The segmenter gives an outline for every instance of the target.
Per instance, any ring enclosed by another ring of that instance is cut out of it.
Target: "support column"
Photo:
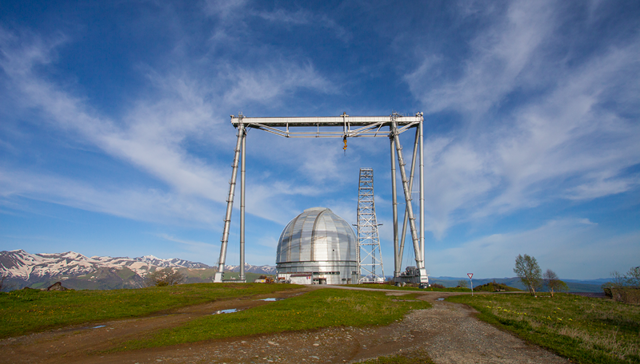
[[[421,118],[419,126],[420,142],[420,174],[419,178],[420,186],[419,196],[420,200],[420,233],[421,255],[422,259],[425,259],[425,220],[424,213],[425,209],[424,196],[424,157],[423,134],[423,119],[421,114]]]
[[[398,163],[401,174],[404,194],[407,206],[407,210],[411,231],[415,254],[416,265],[420,272],[420,281],[428,280],[424,266],[424,261],[420,254],[421,249],[420,246],[420,239],[416,228],[412,205],[411,204],[411,192],[409,188],[408,180],[406,174],[404,160],[402,154],[402,148],[400,144],[395,117],[392,122],[393,133],[392,133],[395,140],[396,149],[398,153]]]
[[[218,269],[214,277],[214,282],[222,282],[226,257],[226,253],[228,242],[233,203],[237,176],[238,164],[241,148],[241,144],[244,133],[244,126],[241,122],[238,126],[238,136],[234,155],[234,159],[232,167],[232,174],[230,182],[229,194],[227,200],[227,207],[224,222],[224,226],[221,241],[221,245]]]
[[[414,146],[412,157],[412,163],[410,173],[409,186],[409,190],[412,191],[416,161],[418,145],[419,141],[419,131],[417,128],[416,131]],[[401,261],[403,256],[404,250],[404,245],[406,236],[406,232],[408,220],[407,208],[405,206],[405,210],[403,224],[402,233],[400,237],[400,243],[399,258]]]
[[[398,223],[397,200],[396,173],[396,167],[395,163],[396,155],[395,140],[392,135],[393,130],[390,126],[391,135],[390,133],[391,163],[391,175],[392,197],[393,222],[394,266],[394,277],[398,277],[400,275],[401,263],[401,257],[397,254],[399,253],[398,240]]]
[[[242,282],[246,282],[245,273],[245,171],[246,149],[246,129],[242,132],[241,153],[241,186],[240,193],[241,191],[240,200],[240,269],[239,280]]]

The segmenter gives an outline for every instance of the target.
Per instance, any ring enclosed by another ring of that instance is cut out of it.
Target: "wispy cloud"
[[[317,73],[311,63],[303,66],[288,62],[281,62],[256,70],[248,70],[233,68],[228,71],[229,78],[234,80],[234,84],[224,96],[224,103],[231,105],[241,106],[251,102],[258,102],[265,105],[271,105],[282,97],[300,89],[311,89],[325,93],[332,93],[337,90],[327,79]]]
[[[234,68],[232,73],[238,77],[229,77],[230,69],[216,76],[223,84],[214,89],[193,77],[183,73],[170,73],[163,75],[147,69],[148,78],[156,92],[133,102],[133,106],[119,120],[100,114],[84,100],[41,76],[36,68],[54,63],[56,58],[54,51],[60,42],[48,42],[35,34],[21,37],[0,29],[1,66],[11,88],[22,95],[23,107],[39,111],[50,128],[62,130],[86,145],[98,148],[107,154],[126,162],[165,183],[170,191],[101,191],[77,184],[78,194],[65,187],[75,183],[52,176],[38,176],[37,180],[51,182],[54,188],[45,189],[42,185],[27,188],[19,183],[19,174],[5,175],[4,183],[21,196],[47,199],[46,192],[52,193],[49,199],[57,203],[134,218],[146,219],[139,209],[118,208],[116,201],[137,201],[140,206],[154,206],[159,200],[173,203],[177,213],[191,211],[197,221],[208,220],[209,213],[203,213],[202,206],[191,206],[194,199],[201,198],[222,204],[226,202],[229,174],[228,161],[218,165],[189,152],[188,147],[194,141],[208,138],[214,149],[232,150],[232,129],[217,115],[222,105],[243,105],[249,102],[277,103],[280,98],[301,88],[324,92],[333,90],[330,83],[315,72],[311,64],[273,63],[261,69]],[[269,220],[284,221],[276,206],[282,203],[274,196],[279,195],[318,193],[310,188],[300,187],[292,188],[285,183],[272,178],[267,185],[258,184],[252,191],[267,191],[248,206],[248,212]],[[220,94],[221,98],[211,99],[211,94]],[[228,126],[229,132],[220,132],[224,125]]]
[[[516,275],[511,270],[504,267],[512,267],[518,254],[528,254],[537,258],[541,268],[555,270],[562,278],[579,278],[583,279],[608,277],[611,271],[633,266],[637,256],[637,242],[640,237],[638,232],[614,236],[597,229],[597,225],[586,219],[568,219],[552,220],[535,229],[511,233],[490,235],[467,242],[459,246],[449,248],[436,246],[427,246],[426,261],[431,270],[437,272],[458,272],[457,276],[463,276],[467,272],[474,272],[477,278],[494,277],[512,277]],[[603,251],[602,246],[608,246]]]
[[[526,76],[531,68],[537,68],[540,47],[550,38],[556,26],[554,7],[550,1],[527,2],[523,1],[511,2],[504,12],[493,7],[484,8],[483,15],[490,19],[492,25],[472,39],[470,55],[458,72],[442,72],[442,68],[446,67],[448,60],[436,55],[427,55],[424,62],[413,72],[405,77],[413,92],[422,101],[427,113],[432,113],[450,109],[470,115],[485,112],[502,100],[504,96],[519,87],[527,86]],[[428,78],[432,87],[424,89],[424,78]]]
[[[425,147],[427,167],[426,182],[430,187],[426,198],[429,209],[428,226],[439,239],[451,226],[461,222],[535,206],[558,199],[586,200],[628,191],[639,184],[638,176],[625,173],[626,169],[640,162],[640,147],[636,141],[640,135],[640,128],[631,115],[638,115],[637,99],[640,95],[636,80],[640,79],[640,38],[634,37],[607,48],[576,63],[554,50],[556,33],[565,20],[560,17],[557,3],[513,1],[502,11],[490,11],[484,14],[491,25],[473,39],[465,66],[459,75],[445,77],[437,70],[446,68],[446,59],[439,55],[432,56],[405,78],[415,95],[432,114],[424,117],[427,121],[441,111],[458,111],[463,117],[463,127],[447,134],[429,137]],[[420,85],[432,85],[424,90]]]
[[[308,26],[327,29],[331,31],[335,37],[343,42],[348,43],[352,38],[352,34],[344,27],[339,24],[332,18],[325,14],[320,14],[301,9],[294,11],[290,11],[280,8],[270,12],[266,11],[254,12],[255,15],[276,25],[289,26],[289,25]]]
[[[207,249],[219,247],[219,245],[217,245],[196,241],[194,241],[179,239],[167,234],[159,234],[158,237],[159,237],[166,240],[178,243],[194,248],[209,248]]]
[[[14,210],[21,208],[11,201],[15,197],[21,197],[63,205],[89,211],[99,212],[140,221],[187,226],[210,226],[214,221],[218,221],[223,209],[208,205],[199,199],[154,189],[98,186],[69,178],[49,175],[45,174],[0,168],[0,185],[1,195],[4,199],[3,204]],[[213,227],[219,230],[219,225]]]

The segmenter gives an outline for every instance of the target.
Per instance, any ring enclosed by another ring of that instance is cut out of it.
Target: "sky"
[[[566,279],[608,278],[613,270],[625,272],[640,262],[640,1],[314,1],[119,1],[99,2],[4,0],[0,8],[0,250],[23,249],[31,253],[77,252],[86,255],[175,257],[215,265],[218,259],[236,135],[229,116],[308,116],[425,114],[425,265],[431,276],[512,277],[517,254],[534,255],[543,270],[550,269]],[[356,221],[359,168],[374,168],[375,197],[385,275],[393,273],[390,154],[388,138],[349,138],[346,153],[340,139],[285,139],[253,128],[247,134],[247,264],[274,266],[278,237],[288,222],[308,207],[326,206],[352,224]],[[236,194],[227,263],[238,264],[238,198]],[[406,159],[411,159],[412,131],[401,135]],[[413,249],[407,248],[402,266],[415,265]]]

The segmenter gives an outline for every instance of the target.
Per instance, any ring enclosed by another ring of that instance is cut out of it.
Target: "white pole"
[[[240,208],[240,269],[239,280],[242,282],[246,282],[245,271],[245,170],[246,148],[246,129],[244,129],[242,133],[241,150],[241,185]]]
[[[420,143],[419,150],[420,156],[419,175],[420,191],[419,189],[420,209],[420,239],[421,257],[424,261],[425,257],[424,255],[425,253],[425,218],[424,214],[425,210],[424,193],[424,163],[423,126],[423,118],[420,114],[419,133]]]
[[[398,223],[397,198],[396,175],[396,166],[395,162],[396,154],[395,138],[391,137],[390,136],[391,170],[392,203],[393,221],[394,259],[394,279],[400,276],[401,265],[402,263],[402,258],[399,254],[398,237]],[[393,133],[393,129],[391,126],[390,129],[391,133]]]

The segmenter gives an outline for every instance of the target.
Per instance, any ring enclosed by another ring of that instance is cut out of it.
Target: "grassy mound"
[[[446,298],[448,301],[465,303],[480,311],[479,318],[487,322],[515,333],[524,339],[551,350],[578,363],[640,363],[640,307],[597,298],[592,298],[560,293],[553,298],[539,295],[537,298],[527,294],[495,294],[471,296],[465,295]]]
[[[171,345],[214,339],[290,331],[315,329],[334,326],[352,326],[385,325],[401,319],[410,309],[422,309],[432,307],[428,302],[416,301],[413,295],[401,297],[388,297],[383,292],[355,291],[336,289],[321,289],[312,292],[232,314],[213,315],[195,319],[180,327],[163,330],[149,337],[127,342],[115,350],[119,351]]]
[[[161,287],[154,287],[139,289],[83,291],[60,291],[50,292],[31,289],[0,293],[0,338],[19,335],[26,333],[64,326],[110,319],[144,316],[155,312],[224,299],[272,293],[273,292],[301,288],[297,285],[237,284],[224,284],[200,283]]]
[[[474,291],[496,292],[522,291],[522,290],[500,283],[491,282],[475,287],[474,286]]]
[[[444,286],[438,285],[434,287],[425,288],[421,288],[417,287],[417,283],[415,286],[408,285],[404,287],[398,287],[392,284],[383,283],[385,284],[353,284],[348,286],[352,287],[363,288],[381,289],[396,290],[404,290],[426,292],[434,291],[443,292],[471,292],[471,289],[458,287],[452,288],[445,288]]]

